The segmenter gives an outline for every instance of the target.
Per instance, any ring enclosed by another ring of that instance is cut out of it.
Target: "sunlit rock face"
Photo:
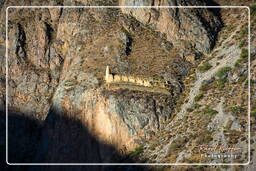
[[[138,6],[138,8],[121,8],[122,12],[132,16],[142,23],[166,35],[167,39],[175,44],[182,44],[190,48],[193,48],[203,53],[210,51],[214,45],[217,33],[221,26],[221,22],[218,18],[213,12],[206,9],[190,8],[139,8],[139,6],[201,6],[206,4],[201,1],[192,0],[194,1],[178,0],[166,0],[162,1],[156,0],[141,0],[135,1],[123,0],[119,0],[119,5],[124,6]]]

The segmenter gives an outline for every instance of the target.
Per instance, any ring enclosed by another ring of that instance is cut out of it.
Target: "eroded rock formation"
[[[182,49],[182,55],[187,55],[193,50],[203,53],[209,52],[214,45],[217,33],[221,26],[221,23],[217,16],[211,11],[207,9],[193,8],[129,8],[121,8],[122,12],[132,16],[144,24],[164,34],[169,41],[176,45],[178,44],[190,49],[191,51]],[[140,0],[136,1],[124,0],[119,0],[119,5],[126,6],[191,6],[203,6],[207,4],[205,2],[193,0],[191,1],[181,0]]]
[[[210,10],[153,9],[149,10],[81,8],[67,9],[50,9],[46,8],[40,9],[18,9],[12,8],[7,11],[9,15],[8,26],[8,93],[8,110],[14,117],[19,116],[32,119],[37,126],[28,123],[25,129],[13,127],[12,130],[20,129],[20,134],[10,135],[10,151],[9,162],[111,162],[116,160],[124,148],[128,151],[136,146],[145,142],[148,137],[154,136],[156,130],[162,129],[163,123],[171,116],[176,99],[182,90],[182,80],[186,75],[191,64],[185,60],[178,49],[189,49],[187,53],[208,52],[214,45],[215,37],[220,26],[220,21]],[[143,92],[127,90],[119,90],[113,91],[104,89],[104,77],[106,65],[112,65],[114,71],[123,74],[139,75],[147,77],[154,76],[170,82],[174,86],[170,95],[166,95],[149,92]],[[129,1],[112,1],[107,3],[100,1],[66,1],[53,1],[40,4],[36,2],[19,2],[23,5],[122,5],[138,5],[136,4],[127,4]],[[1,61],[1,92],[0,96],[1,107],[4,111],[5,97],[5,64]],[[4,25],[1,25],[1,60],[4,60]],[[162,1],[159,5],[187,5],[186,1],[178,2],[174,1]],[[2,6],[2,11],[9,5],[14,5],[13,1],[6,1]],[[14,140],[21,135],[25,135],[24,140],[20,142]],[[35,134],[38,139],[30,142],[31,138]],[[14,156],[16,150],[21,152],[20,156]],[[157,5],[155,1],[150,1],[150,5]],[[138,1],[139,5],[149,5]],[[32,129],[32,136],[27,132]],[[16,148],[16,143],[23,145]],[[33,149],[29,146],[34,142]],[[4,22],[4,15],[0,20]],[[20,149],[29,149],[24,152]],[[22,158],[23,154],[26,158]]]

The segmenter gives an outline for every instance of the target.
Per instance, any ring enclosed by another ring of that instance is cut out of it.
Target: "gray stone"
[[[231,126],[231,130],[241,131],[239,130],[241,130],[241,126],[239,120],[234,120]]]
[[[208,80],[203,80],[203,82],[202,83],[206,85],[206,84],[210,84],[210,83],[214,82],[214,80],[216,79],[212,78]]]

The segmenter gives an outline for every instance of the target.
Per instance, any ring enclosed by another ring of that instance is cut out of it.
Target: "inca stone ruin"
[[[109,66],[107,66],[106,69],[105,80],[107,85],[111,84],[120,83],[126,83],[138,86],[151,87],[153,87],[167,89],[169,88],[170,84],[169,82],[158,79],[150,78],[145,78],[134,76],[128,75],[114,74],[110,72]]]

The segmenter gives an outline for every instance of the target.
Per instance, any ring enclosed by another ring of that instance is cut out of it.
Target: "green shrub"
[[[239,48],[241,48],[245,45],[245,41],[243,40],[242,40],[239,45]]]
[[[244,111],[244,110],[245,109],[240,106],[234,106],[230,108],[231,112],[235,114],[238,114]]]
[[[149,148],[150,150],[154,150],[159,144],[157,143],[153,143]]]
[[[209,64],[209,62],[207,62],[203,64],[198,67],[198,70],[201,72],[205,72],[211,68],[213,67],[211,66],[213,65]]]
[[[256,120],[256,110],[252,110],[250,114],[252,118],[253,116]]]
[[[206,143],[204,144],[208,143],[213,140],[212,136],[210,135],[203,135],[205,136],[201,136],[200,139],[200,143]]]
[[[206,131],[201,132],[199,136],[196,141],[198,143],[202,144],[206,144],[213,140],[212,135],[211,137],[211,132],[206,130]]]
[[[225,87],[225,83],[228,81],[227,78],[222,78],[224,79],[218,79],[216,82],[216,87],[219,89],[221,89]]]
[[[195,167],[195,171],[199,171],[206,170],[205,168],[207,167],[202,165],[198,165],[196,166]]]
[[[201,91],[208,91],[210,87],[208,84],[202,84],[200,88]]]
[[[226,28],[228,32],[232,31],[234,28],[230,25],[229,24]]]
[[[251,11],[251,15],[254,16],[256,15],[256,4],[255,4],[250,7]]]
[[[239,58],[235,63],[235,67],[241,66],[240,65],[242,62],[243,64],[245,60],[241,58]]]
[[[213,116],[217,114],[219,112],[213,109],[208,106],[206,106],[202,111],[203,114],[208,114],[206,115]]]
[[[255,104],[251,106],[251,110],[250,113],[251,117],[252,117],[256,118],[256,104]]]
[[[195,96],[194,100],[196,101],[194,102],[197,102],[201,100],[204,96],[203,94],[197,94],[199,95]]]
[[[237,67],[242,63],[244,63],[248,61],[248,49],[242,49],[240,56],[240,58],[236,61],[235,66],[236,67]]]
[[[131,152],[130,151],[130,156],[137,156],[142,153],[143,153],[144,149],[145,148],[141,145],[137,147]]]
[[[249,82],[249,80],[247,78],[245,81],[245,86],[248,86]],[[251,87],[252,85],[253,84],[251,78],[250,81]]]
[[[247,59],[248,59],[248,49],[242,49],[240,56],[240,58]]]
[[[246,36],[248,36],[248,27],[245,27],[240,33],[240,34],[242,38]]]
[[[196,103],[192,105],[192,106],[193,109],[197,109],[201,107],[202,106]]]
[[[187,112],[191,112],[195,109],[192,108],[187,108]]]
[[[186,138],[182,137],[179,137],[174,140],[173,141],[170,145],[168,149],[168,154],[172,153],[170,152],[173,151],[174,151],[178,149],[183,146],[186,142],[187,141]]]
[[[247,77],[249,76],[244,75],[242,76],[240,76],[238,80],[238,83],[242,84],[243,83],[247,80],[247,85],[248,83]]]
[[[222,77],[223,76],[231,70],[231,67],[224,67],[220,69],[216,72],[215,76],[220,77]]]

